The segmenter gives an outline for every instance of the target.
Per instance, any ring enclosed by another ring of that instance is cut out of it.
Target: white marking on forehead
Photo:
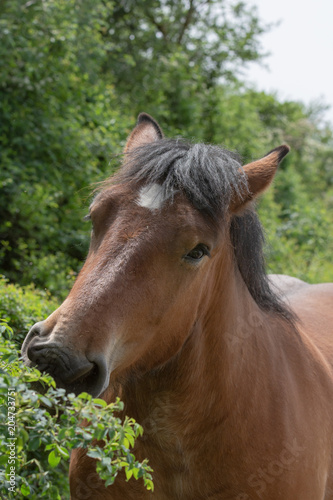
[[[137,201],[137,204],[142,207],[149,208],[147,209],[153,210],[160,209],[167,198],[164,194],[162,186],[156,183],[149,186],[145,186],[140,189],[139,197]]]

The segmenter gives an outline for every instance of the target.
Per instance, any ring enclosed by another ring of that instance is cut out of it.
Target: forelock
[[[126,183],[134,188],[138,186],[159,184],[163,191],[163,198],[172,199],[175,193],[180,191],[185,194],[191,204],[197,209],[206,213],[214,219],[224,215],[228,208],[233,194],[241,195],[246,189],[246,178],[241,169],[239,158],[236,154],[216,146],[201,144],[195,144],[179,139],[163,139],[133,150],[125,155],[125,161],[119,173],[114,177],[113,182],[120,183]]]

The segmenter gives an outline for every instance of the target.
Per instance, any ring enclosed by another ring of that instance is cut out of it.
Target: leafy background
[[[139,112],[146,111],[156,118],[169,136],[180,135],[189,139],[219,144],[240,154],[246,162],[262,156],[271,149],[285,142],[291,146],[291,152],[281,166],[274,185],[260,201],[259,210],[268,237],[267,258],[269,271],[293,275],[310,282],[333,281],[332,255],[333,243],[332,220],[333,196],[333,126],[324,121],[320,106],[307,107],[299,102],[279,100],[274,94],[259,92],[242,80],[242,69],[247,63],[263,61],[265,51],[261,44],[261,35],[272,27],[262,24],[255,8],[244,2],[229,0],[79,0],[0,0],[0,275],[0,316],[11,324],[17,349],[31,325],[49,314],[65,298],[86,256],[90,229],[82,220],[88,205],[92,185],[110,175],[118,165],[117,156],[121,151]]]

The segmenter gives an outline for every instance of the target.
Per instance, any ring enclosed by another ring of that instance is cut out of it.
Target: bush
[[[264,196],[260,201],[259,210],[260,218],[266,233],[268,245],[267,257],[269,272],[291,275],[310,283],[329,282],[333,280],[331,259],[328,254],[328,249],[332,248],[333,242],[333,235],[331,229],[332,221],[330,213],[325,208],[325,202],[320,198],[313,200],[308,196],[302,193],[298,195],[299,202],[290,203],[286,208],[274,200],[277,189],[275,185]],[[292,187],[296,190],[295,183]]]
[[[9,283],[3,276],[0,276],[0,317],[11,323],[12,328],[15,332],[15,341],[18,347],[20,347],[27,333],[33,324],[44,319],[48,316],[59,306],[59,302],[50,296],[48,292],[37,290],[32,285],[23,287]]]
[[[151,470],[146,461],[138,462],[130,451],[137,437],[144,431],[134,420],[126,417],[123,422],[115,414],[123,410],[123,404],[118,400],[114,403],[108,404],[102,399],[93,399],[90,395],[83,393],[76,397],[72,394],[66,395],[65,390],[57,388],[53,379],[48,375],[42,374],[36,369],[27,368],[19,361],[15,347],[11,340],[4,339],[2,333],[11,338],[12,330],[3,320],[0,325],[0,428],[0,496],[7,499],[27,497],[31,500],[43,498],[50,500],[69,499],[68,472],[68,462],[71,449],[80,447],[87,448],[89,456],[96,459],[98,475],[105,481],[105,486],[112,484],[120,470],[124,470],[128,481],[132,476],[136,479],[142,478],[147,489],[153,490]],[[37,381],[45,390],[43,395],[33,388]],[[79,424],[84,420],[90,425],[84,427]],[[101,441],[105,443],[103,449],[96,444]]]

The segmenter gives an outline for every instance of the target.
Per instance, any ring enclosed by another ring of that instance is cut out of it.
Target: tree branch
[[[151,21],[154,26],[161,32],[165,40],[168,40],[168,35],[167,31],[162,23],[157,22],[153,15],[147,10],[145,13],[147,18]]]
[[[190,0],[190,4],[189,9],[186,16],[185,20],[183,24],[180,32],[178,38],[177,42],[179,45],[181,44],[185,33],[192,19],[193,14],[195,10],[194,4],[194,0]]]

